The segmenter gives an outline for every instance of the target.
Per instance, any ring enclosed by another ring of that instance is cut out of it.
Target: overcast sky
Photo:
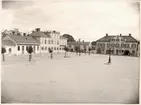
[[[97,39],[102,37],[107,33],[111,35],[117,35],[121,33],[125,35],[131,33],[134,37],[139,39],[139,6],[137,3],[133,2],[128,2],[131,0],[124,0],[120,1],[120,0],[115,1],[107,0],[47,0],[19,1],[7,1],[5,0],[2,4],[3,11],[2,12],[2,29],[4,29],[19,28],[21,32],[22,31],[26,32],[31,31],[35,28],[40,26],[42,30],[55,30],[59,31],[63,34],[66,33],[71,34],[77,41],[79,37],[80,38],[89,41],[97,40]]]

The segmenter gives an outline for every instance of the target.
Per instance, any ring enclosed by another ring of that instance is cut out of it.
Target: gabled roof
[[[50,36],[49,35],[44,33],[45,32],[38,31],[36,31],[30,34],[30,35],[34,37],[49,37],[50,39]]]
[[[91,43],[89,42],[68,42],[68,45],[89,45]]]
[[[2,40],[2,46],[15,46],[16,44],[10,40]]]
[[[31,36],[22,36],[14,35],[10,35],[11,38],[18,44],[39,44],[39,42],[38,42]]]
[[[96,41],[97,42],[110,42],[111,39],[119,35],[111,36],[107,35],[109,36],[105,36]],[[134,37],[130,36],[118,36],[124,39],[126,39],[126,42],[138,42]]]

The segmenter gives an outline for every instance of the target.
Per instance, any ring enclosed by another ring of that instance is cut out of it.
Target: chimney
[[[84,43],[84,40],[83,41]]]
[[[106,33],[106,36],[108,36],[108,33]]]
[[[129,33],[129,36],[131,36],[131,33]]]
[[[79,43],[81,40],[82,39],[79,39]]]
[[[119,35],[122,36],[122,34]]]
[[[40,28],[38,28],[34,29],[38,32],[40,31]]]

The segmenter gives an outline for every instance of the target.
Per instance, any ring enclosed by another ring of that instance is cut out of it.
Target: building
[[[49,31],[51,32],[47,33],[40,31],[40,28],[37,28],[36,30],[31,33],[32,34],[26,35],[24,32],[23,36],[21,35],[5,35],[7,36],[3,37],[2,42],[2,46],[6,48],[6,54],[13,54],[17,55],[22,54],[27,54],[27,51],[26,51],[29,46],[32,46],[34,50],[34,53],[48,53],[48,49],[50,48],[54,51],[52,52],[64,52],[64,46],[67,46],[67,39],[61,36],[59,32],[53,31]]]
[[[111,54],[122,55],[130,55],[137,56],[138,45],[138,41],[132,36],[130,35],[132,34],[126,35],[121,35],[123,34],[117,35],[111,35],[105,34],[107,35],[103,37],[96,41],[96,52],[100,54],[109,54],[109,49],[111,53]]]
[[[80,40],[76,42],[68,42],[68,48],[72,50],[73,51],[75,51],[75,47],[77,46],[81,47],[79,48],[84,51],[85,48],[87,53],[90,46],[90,42],[88,42],[80,41]]]
[[[6,48],[6,54],[15,55],[23,54],[27,54],[27,50],[29,46],[32,46],[34,49],[34,53],[36,53],[40,52],[38,48],[40,45],[33,37],[29,36],[24,36],[12,35],[9,35],[5,36],[2,40],[2,46]]]
[[[61,36],[60,33],[61,32],[52,31],[44,32],[40,31],[40,28],[38,28],[29,35],[31,36],[36,40],[37,40],[38,43],[40,43],[39,50],[40,48],[41,53],[48,52],[48,50],[50,47],[53,51],[54,52],[63,52],[64,50],[64,46],[67,46],[67,39]]]

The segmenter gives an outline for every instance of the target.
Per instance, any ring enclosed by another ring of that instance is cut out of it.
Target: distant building
[[[132,36],[130,35],[132,34],[126,35],[121,35],[123,34],[117,35],[111,35],[105,34],[107,35],[103,37],[96,41],[96,52],[100,54],[109,54],[109,49],[112,54],[121,55],[130,55],[137,56],[138,46],[138,41]]]
[[[75,46],[79,46],[81,50],[82,50],[86,49],[87,53],[90,46],[90,42],[80,41],[80,40],[76,42],[68,42],[68,48],[73,50],[74,52],[75,50]]]
[[[24,32],[23,36],[21,35],[5,35],[7,36],[3,37],[2,42],[2,46],[6,48],[7,54],[14,54],[18,55],[19,54],[27,54],[27,50],[29,46],[32,46],[34,50],[34,53],[43,53],[47,52],[48,54],[48,50],[50,47],[53,51],[54,52],[60,52],[64,51],[64,46],[67,46],[67,39],[61,36],[59,32],[53,31],[49,33],[48,34],[41,31],[40,32],[40,28],[38,28],[32,33],[28,35],[27,36]]]

